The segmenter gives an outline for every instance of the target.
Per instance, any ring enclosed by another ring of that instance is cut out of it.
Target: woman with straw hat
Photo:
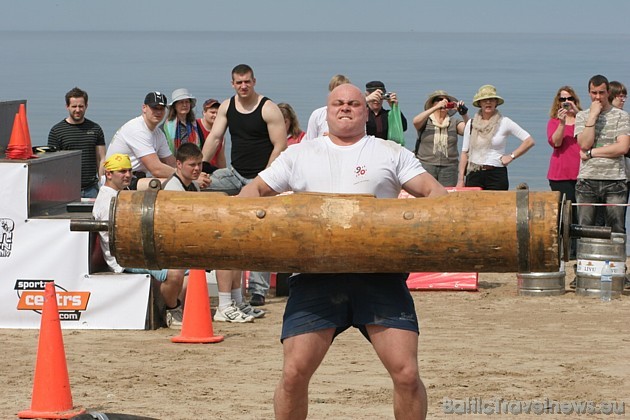
[[[507,167],[510,163],[527,152],[536,143],[530,134],[509,118],[502,116],[497,107],[505,102],[498,94],[495,87],[491,85],[481,86],[473,99],[473,106],[480,108],[477,114],[466,124],[460,161],[457,187],[480,187],[486,190],[509,190],[509,184]],[[507,140],[510,135],[514,136],[520,140],[521,144],[511,153],[506,153]]]
[[[418,133],[415,149],[415,154],[425,169],[444,186],[453,187],[457,184],[458,176],[458,135],[463,135],[465,124],[469,118],[467,113],[468,109],[463,102],[458,100],[443,90],[436,90],[430,94],[424,106],[424,110],[413,118],[413,123]],[[457,111],[464,119],[454,117]]]

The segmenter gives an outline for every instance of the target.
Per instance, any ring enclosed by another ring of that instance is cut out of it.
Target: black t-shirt
[[[100,126],[96,123],[86,118],[81,124],[70,124],[65,119],[52,127],[49,133],[48,140],[48,146],[52,146],[59,150],[81,150],[81,188],[85,188],[94,185],[97,181],[97,167],[96,146],[105,145],[104,135]]]

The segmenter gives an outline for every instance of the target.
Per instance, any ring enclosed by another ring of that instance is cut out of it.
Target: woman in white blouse
[[[507,167],[511,162],[526,153],[536,143],[530,134],[509,118],[502,116],[497,107],[505,102],[498,94],[495,87],[491,85],[481,86],[473,99],[473,106],[480,108],[477,114],[467,122],[465,129],[458,173],[458,187],[480,187],[485,190],[509,190],[509,185]],[[521,141],[520,145],[510,153],[506,152],[507,140],[510,135],[514,136]]]

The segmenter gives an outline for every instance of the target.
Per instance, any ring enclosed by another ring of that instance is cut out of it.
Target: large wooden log
[[[112,251],[123,267],[242,269],[284,272],[409,272],[413,271],[456,272],[551,272],[559,270],[561,244],[559,238],[561,197],[559,192],[533,192],[521,191],[476,191],[454,192],[440,198],[378,199],[367,196],[312,194],[295,194],[262,198],[232,197],[214,193],[186,193],[166,191],[121,192],[112,207],[110,230]]]

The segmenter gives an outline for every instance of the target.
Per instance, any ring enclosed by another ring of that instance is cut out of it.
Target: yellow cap
[[[132,168],[131,162],[129,156],[126,154],[122,154],[118,153],[112,155],[105,161],[104,166],[106,170],[111,171],[116,171],[130,169]]]

